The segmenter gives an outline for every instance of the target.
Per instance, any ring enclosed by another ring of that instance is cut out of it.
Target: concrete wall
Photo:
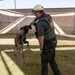
[[[75,8],[47,8],[47,9],[45,9],[45,12],[51,15],[52,15],[53,19],[57,25],[66,33],[68,34],[75,34]],[[0,29],[1,29],[14,21],[14,17],[5,16],[5,15],[0,14]],[[29,25],[30,22],[35,18],[25,18],[25,19],[7,33],[16,33],[16,32],[19,32],[20,27],[24,26],[24,25]],[[24,16],[30,15],[32,10],[31,9],[17,9],[16,11],[25,15]],[[61,16],[53,16],[53,15],[61,15]],[[34,27],[33,27],[33,30],[30,31],[32,33],[34,29]],[[11,9],[12,11],[15,11],[15,10],[13,10]],[[69,15],[67,15],[69,13]],[[18,19],[17,17],[16,19]],[[70,14],[70,13],[72,13]],[[62,14],[64,14],[62,15]],[[72,15],[71,15],[72,14]]]

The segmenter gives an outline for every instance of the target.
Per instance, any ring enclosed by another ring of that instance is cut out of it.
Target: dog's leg
[[[27,40],[27,46],[29,49],[29,42]]]
[[[27,40],[27,46],[29,49],[29,42]]]
[[[24,58],[24,54],[23,47],[21,47],[21,51],[23,62],[25,64]]]
[[[25,41],[25,45],[26,43],[28,48],[29,48],[29,42],[27,41]]]
[[[14,50],[14,53],[16,60],[17,63],[17,54],[16,54],[18,50],[16,47]]]

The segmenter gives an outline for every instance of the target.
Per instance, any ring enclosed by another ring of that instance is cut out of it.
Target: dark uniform
[[[47,14],[44,14],[37,22],[35,25],[36,29],[36,35],[37,37],[42,36],[44,36],[44,43],[43,50],[41,56],[41,66],[42,70],[41,71],[41,75],[48,75],[48,64],[49,62],[50,66],[54,73],[54,75],[60,75],[60,72],[56,63],[55,58],[55,49],[57,42],[56,36],[54,30],[54,26],[50,25],[52,21],[52,17]]]

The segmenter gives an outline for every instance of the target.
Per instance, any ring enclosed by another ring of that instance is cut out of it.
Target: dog
[[[23,44],[27,44],[27,47],[29,47],[29,43],[30,42],[26,41],[26,35],[28,32],[30,28],[31,30],[31,26],[26,26],[28,25],[25,26],[20,28],[20,33],[19,33],[16,35],[14,43],[15,43],[14,53],[16,60],[17,63],[17,52],[20,51],[22,55],[23,63],[25,64],[24,58],[23,45]]]

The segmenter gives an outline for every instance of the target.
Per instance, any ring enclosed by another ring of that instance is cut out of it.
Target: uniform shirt
[[[37,22],[37,26],[38,38],[40,36],[44,36],[46,30],[47,30],[49,26],[47,22],[43,21],[42,21],[38,23]]]
[[[38,38],[39,36],[44,36],[44,39],[47,40],[51,39],[55,37],[55,31],[54,31],[54,27],[51,27],[48,22],[44,20],[41,20],[37,23],[36,28],[37,30],[36,31],[37,31],[38,35],[37,35]],[[47,30],[49,31],[46,33]],[[45,16],[46,14],[44,15]],[[49,29],[49,30],[48,29]]]

